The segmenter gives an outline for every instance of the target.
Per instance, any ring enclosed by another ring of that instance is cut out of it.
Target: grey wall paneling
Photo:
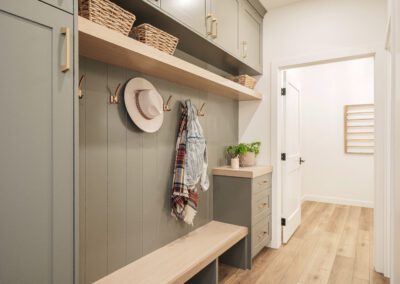
[[[191,227],[175,220],[170,214],[170,192],[175,151],[176,137],[180,112],[180,102],[188,98],[199,107],[205,101],[206,116],[199,118],[208,141],[209,167],[210,173],[212,167],[225,163],[223,150],[225,146],[237,142],[238,110],[238,102],[199,91],[117,67],[108,65],[85,58],[80,58],[80,73],[86,75],[83,86],[84,97],[80,101],[80,238],[81,245],[80,274],[81,283],[89,283],[186,234],[190,231],[212,220],[212,186],[208,192],[200,192],[199,211],[195,219],[195,225]],[[123,102],[123,86],[121,90],[119,105],[109,104],[109,94],[113,94],[118,83],[125,83],[127,79],[138,76],[145,77],[153,83],[165,100],[172,94],[172,111],[164,114],[164,122],[162,128],[155,134],[142,133],[127,115]],[[209,178],[212,185],[211,173]]]

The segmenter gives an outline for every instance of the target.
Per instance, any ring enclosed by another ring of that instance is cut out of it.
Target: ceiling
[[[286,5],[296,2],[301,1],[299,0],[260,0],[261,4],[268,10],[269,9],[271,9]]]

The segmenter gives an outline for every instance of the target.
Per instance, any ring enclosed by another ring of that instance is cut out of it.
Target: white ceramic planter
[[[239,159],[237,156],[236,158],[232,158],[231,161],[231,168],[234,169],[239,169],[239,163],[240,165],[239,160]]]

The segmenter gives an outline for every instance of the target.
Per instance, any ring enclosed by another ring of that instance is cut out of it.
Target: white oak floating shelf
[[[160,51],[119,33],[92,22],[80,16],[78,20],[79,38],[79,54],[102,62],[126,68],[140,72],[211,93],[241,101],[258,100],[262,99],[261,94],[257,92],[225,78],[188,62]]]

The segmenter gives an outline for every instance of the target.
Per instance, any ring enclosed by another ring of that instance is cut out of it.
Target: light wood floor
[[[265,249],[254,259],[252,272],[241,270],[221,264],[219,275],[220,283],[239,283],[276,284],[281,283],[285,284],[298,283],[304,284],[315,283],[333,283],[344,284],[389,283],[389,280],[374,271],[372,267],[373,249],[373,210],[366,208],[311,202],[304,202],[302,208],[302,224],[288,243],[278,250],[270,249]]]

